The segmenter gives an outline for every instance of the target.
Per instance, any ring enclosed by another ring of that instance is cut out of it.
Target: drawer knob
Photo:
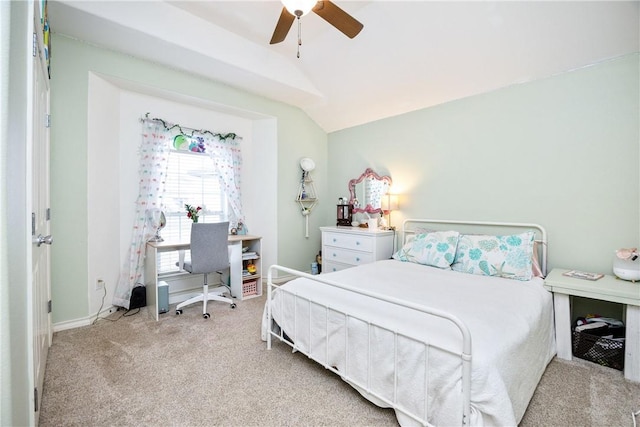
[[[333,239],[334,244],[337,240],[336,238],[333,238]]]
[[[332,253],[334,254],[331,256],[336,257],[336,253]]]
[[[360,260],[360,258],[358,257],[356,257],[356,261],[359,262]]]
[[[360,242],[358,241],[356,241],[356,245],[359,246],[360,244]]]

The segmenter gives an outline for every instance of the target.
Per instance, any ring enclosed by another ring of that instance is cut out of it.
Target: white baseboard
[[[77,319],[52,324],[52,329],[54,333],[60,331],[82,327],[91,325],[96,319],[96,315],[94,314],[88,317]],[[102,310],[98,315],[98,317],[103,317],[108,315],[117,311],[117,307],[111,306]]]
[[[193,287],[193,283],[187,283],[182,283],[182,286],[173,286],[178,288],[178,290],[169,294],[169,304],[177,304],[201,293],[202,293],[202,287]],[[52,329],[54,333],[60,331],[82,327],[91,325],[95,320],[97,315],[93,314],[92,315],[82,318],[70,320],[53,324]],[[284,283],[295,278],[297,276],[289,275],[273,278],[273,283],[277,285]],[[108,315],[117,311],[117,307],[111,306],[104,309],[99,313],[98,317],[103,317]],[[266,285],[266,278],[263,278],[263,284]],[[176,282],[180,281],[180,278],[176,278]]]

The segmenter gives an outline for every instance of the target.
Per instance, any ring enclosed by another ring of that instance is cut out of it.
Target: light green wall
[[[0,249],[0,336],[0,426],[24,426],[33,424],[34,416],[33,391],[34,384],[33,353],[34,344],[33,321],[30,293],[31,285],[30,211],[32,206],[28,177],[30,173],[30,136],[28,130],[31,122],[29,97],[32,93],[28,90],[32,76],[30,52],[25,48],[30,41],[33,28],[33,2],[0,2],[0,13],[1,36],[0,41],[0,98],[2,103],[0,121],[0,145],[0,175],[3,188],[0,201],[0,233],[2,241]]]
[[[347,181],[369,167],[394,178],[394,191],[401,193],[401,211],[393,215],[394,226],[407,217],[420,217],[537,222],[548,228],[550,265],[609,272],[614,249],[638,245],[640,216],[638,54],[530,83],[522,84],[333,133],[328,136],[299,109],[247,93],[225,85],[54,35],[55,54],[52,58],[52,231],[56,237],[52,263],[53,323],[89,316],[87,292],[87,138],[87,79],[90,71],[128,80],[270,116],[278,119],[278,192],[274,200],[278,210],[278,263],[307,271],[320,245],[318,226],[335,223],[335,201],[346,192]],[[304,221],[294,200],[299,178],[298,159],[309,156],[317,162],[312,175],[321,201],[310,217],[310,239],[304,239]]]
[[[88,276],[87,254],[89,250],[87,235],[87,143],[87,109],[89,72],[93,72],[169,91],[276,118],[278,138],[278,194],[273,194],[273,204],[263,209],[278,209],[278,262],[298,269],[308,269],[320,245],[318,233],[305,240],[302,217],[294,200],[300,176],[298,162],[301,157],[313,157],[318,166],[314,174],[320,199],[326,191],[327,135],[300,109],[253,95],[213,81],[106,50],[87,45],[54,33],[52,40],[52,53],[51,106],[52,117],[51,140],[51,186],[52,232],[56,240],[52,248],[52,278],[53,324],[86,318],[96,313],[89,313],[88,292],[91,280]],[[310,228],[317,229],[322,223],[319,215],[311,215]],[[260,234],[260,230],[251,229],[252,233]]]
[[[329,198],[335,198],[344,193],[347,181],[369,167],[381,173],[389,173],[394,183],[393,190],[402,194],[400,212],[394,214],[393,225],[400,225],[402,218],[468,219],[539,223],[547,229],[549,236],[549,266],[573,268],[611,273],[613,252],[617,248],[638,246],[640,217],[639,56],[635,54],[614,60],[530,83],[522,84],[329,134]]]

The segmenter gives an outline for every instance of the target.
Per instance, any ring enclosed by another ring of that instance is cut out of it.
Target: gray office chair
[[[184,263],[183,268],[191,274],[204,274],[203,294],[189,299],[176,306],[176,315],[182,314],[182,307],[198,302],[203,301],[203,317],[207,320],[210,316],[207,309],[207,301],[218,301],[230,303],[232,309],[237,306],[232,299],[222,296],[230,290],[224,284],[209,291],[208,274],[217,273],[229,267],[228,241],[228,222],[221,223],[196,223],[192,224],[190,245],[191,261]]]

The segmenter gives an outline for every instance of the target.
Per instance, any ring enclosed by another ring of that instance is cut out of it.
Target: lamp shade
[[[381,201],[381,207],[383,211],[387,212],[397,210],[399,209],[399,199],[397,194],[392,194],[386,193],[388,194],[384,195]]]
[[[284,6],[292,15],[299,16],[303,16],[309,13],[317,3],[317,0],[281,0]],[[300,11],[300,14],[296,14],[296,11]]]

